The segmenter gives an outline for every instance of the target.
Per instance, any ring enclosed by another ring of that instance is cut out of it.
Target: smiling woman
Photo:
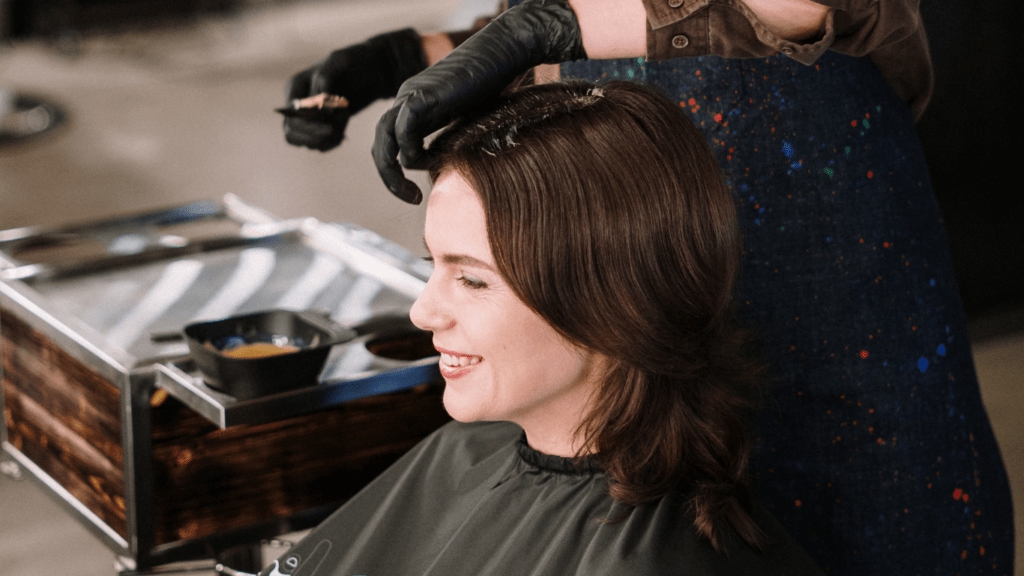
[[[751,445],[743,427],[757,394],[758,368],[744,352],[745,334],[734,319],[731,304],[741,245],[732,200],[701,134],[670,100],[630,82],[597,87],[578,83],[543,86],[519,94],[486,117],[464,119],[434,142],[436,193],[446,196],[452,186],[476,192],[463,214],[483,218],[477,234],[487,233],[500,277],[505,278],[518,299],[573,345],[581,362],[592,367],[584,388],[558,412],[542,420],[545,427],[562,427],[561,456],[589,453],[614,480],[609,492],[619,500],[634,506],[657,498],[685,479],[694,489],[692,500],[700,529],[715,546],[725,518],[748,543],[759,545],[762,540],[743,509],[753,500],[746,478],[745,461]],[[512,419],[524,427],[531,446],[545,450],[532,439],[530,426]]]
[[[411,318],[420,328],[434,332],[434,344],[441,354],[440,370],[446,381],[444,400],[448,413],[461,422],[502,420],[516,423],[524,429],[530,446],[545,453],[567,457],[575,455],[581,447],[572,444],[573,433],[585,415],[589,398],[598,386],[597,370],[602,364],[592,353],[569,342],[524,303],[499,272],[490,250],[483,205],[475,189],[456,171],[447,171],[435,184],[429,200],[424,236],[435,263],[435,270],[424,292],[411,309]]]
[[[732,303],[741,245],[732,201],[702,136],[676,105],[652,89],[623,81],[598,86],[574,81],[516,90],[477,114],[457,121],[432,143],[434,187],[429,198],[424,237],[435,270],[410,315],[417,325],[432,332],[446,386],[444,406],[456,420],[422,442],[264,573],[406,574],[818,574],[822,573],[757,501],[746,467],[752,443],[747,433],[760,393],[760,365],[749,352],[747,332],[735,322]]]

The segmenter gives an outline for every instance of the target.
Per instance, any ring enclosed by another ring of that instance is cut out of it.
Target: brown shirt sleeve
[[[823,29],[818,36],[798,42],[783,39],[765,26],[741,0],[643,0],[648,17],[647,58],[655,60],[707,55],[735,58],[765,57],[780,52],[804,64],[811,65],[828,49],[852,56],[869,56],[896,91],[910,106],[916,118],[920,117],[931,94],[933,82],[932,66],[925,33],[919,13],[919,0],[813,0],[830,8]]]

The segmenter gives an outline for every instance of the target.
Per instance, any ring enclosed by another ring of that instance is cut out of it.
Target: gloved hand
[[[402,166],[412,169],[425,169],[429,161],[429,153],[422,148],[425,137],[443,127],[475,105],[497,96],[520,74],[539,64],[586,59],[578,21],[567,0],[527,0],[503,13],[440,61],[402,84],[393,106],[378,122],[372,153],[379,172],[389,190],[403,201],[415,204],[422,202],[422,194],[416,185],[404,177]]]
[[[324,93],[346,97],[348,108],[324,109],[321,114],[298,117],[285,117],[283,126],[286,140],[291,144],[322,151],[334,148],[342,141],[349,117],[358,112],[377,99],[394,97],[403,81],[428,67],[420,35],[410,28],[374,36],[362,43],[337,50],[307,69],[293,76],[288,85],[288,102]]]

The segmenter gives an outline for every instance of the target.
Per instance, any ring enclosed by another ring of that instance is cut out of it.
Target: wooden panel
[[[4,309],[0,314],[0,351],[3,363],[4,416],[10,442],[118,533],[127,538],[121,431],[120,390],[91,368],[73,357],[8,311]]]
[[[363,398],[322,412],[258,426],[238,426],[220,430],[182,404],[157,390],[153,403],[153,450],[157,544],[201,537],[321,507],[336,506],[356,492],[422,438],[449,420],[441,400],[441,386],[425,385],[409,391]]]

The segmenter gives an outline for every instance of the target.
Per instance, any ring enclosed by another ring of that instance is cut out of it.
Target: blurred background
[[[494,12],[494,0],[0,0],[0,229],[91,220],[235,193],[247,202],[284,218],[312,216],[324,221],[355,222],[420,253],[423,210],[395,200],[381,184],[369,156],[375,123],[389,104],[378,103],[350,121],[345,144],[326,155],[285,144],[274,108],[283,104],[286,79],[333,50],[384,31],[410,26],[424,32],[466,28],[475,17]],[[1022,114],[1010,81],[1023,66],[1016,47],[1024,4],[1014,0],[980,0],[970,3],[924,3],[922,11],[932,44],[937,76],[936,96],[918,127],[949,234],[958,283],[965,303],[982,391],[1011,479],[1017,505],[1018,574],[1024,571],[1024,302],[1024,208],[1020,184],[1010,180],[1021,160]],[[62,573],[86,576],[114,574],[112,554],[31,483],[0,475],[0,562],[4,573],[31,576]]]

